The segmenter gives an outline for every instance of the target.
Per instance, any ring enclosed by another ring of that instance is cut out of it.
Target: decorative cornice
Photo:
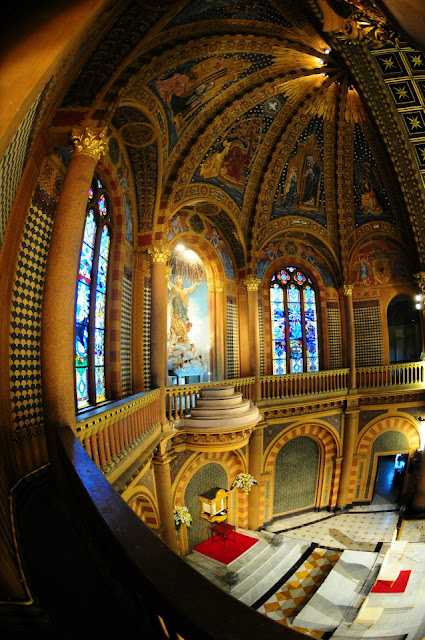
[[[108,140],[106,128],[73,128],[71,134],[71,139],[73,147],[72,150],[73,155],[86,155],[93,158],[98,161],[105,153]]]

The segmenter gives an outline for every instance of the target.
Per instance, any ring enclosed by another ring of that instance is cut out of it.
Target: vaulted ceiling
[[[176,229],[218,236],[235,270],[245,274],[272,255],[286,255],[296,250],[323,272],[328,283],[349,282],[356,257],[367,251],[371,241],[402,262],[407,273],[420,268],[425,256],[425,231],[416,211],[425,204],[420,170],[422,135],[425,142],[425,56],[415,45],[394,36],[394,23],[381,19],[378,4],[333,0],[191,0],[183,2],[128,2],[112,17],[106,14],[81,56],[79,70],[52,121],[52,131],[62,131],[67,125],[109,125],[109,158],[122,182],[134,195],[137,220],[134,239],[139,248],[149,245],[161,233],[164,239],[174,237]],[[369,28],[355,37],[346,31],[347,18],[358,18],[361,4],[369,8]],[[403,88],[399,81],[406,77],[415,79],[413,102],[403,123]],[[414,118],[411,130],[407,116]]]

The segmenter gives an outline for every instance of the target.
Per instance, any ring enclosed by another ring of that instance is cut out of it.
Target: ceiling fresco
[[[190,0],[150,5],[142,0],[128,3],[101,36],[81,54],[80,67],[53,122],[58,125],[75,114],[76,124],[106,122],[110,127],[109,155],[127,195],[126,212],[136,221],[126,238],[143,247],[161,237],[170,242],[176,235],[195,231],[220,250],[229,278],[254,271],[261,278],[272,262],[294,250],[321,273],[326,286],[334,286],[359,276],[355,255],[360,237],[366,243],[378,229],[398,247],[401,274],[407,253],[417,265],[425,258],[425,225],[414,219],[424,200],[423,184],[418,184],[418,168],[425,167],[425,63],[420,50],[395,37],[394,27],[372,2],[333,0]],[[393,169],[397,146],[390,134],[390,119],[398,118],[404,154],[402,168]],[[407,221],[414,222],[419,248],[418,256],[413,235],[406,232]],[[361,30],[359,13],[372,25],[366,36]],[[357,39],[343,30],[348,21],[358,29]],[[365,67],[375,86],[358,81]],[[411,186],[408,196],[403,187],[408,176]],[[379,101],[386,105],[384,114],[377,111]]]

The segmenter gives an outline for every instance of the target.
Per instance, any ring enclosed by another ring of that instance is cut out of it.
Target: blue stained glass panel
[[[106,260],[108,260],[109,255],[110,241],[110,234],[108,228],[104,226],[102,231],[100,247],[100,255]]]
[[[91,247],[85,243],[83,243],[80,258],[80,263],[79,272],[81,276],[83,276],[87,283],[90,284],[93,259],[93,247]]]
[[[95,311],[95,328],[103,328],[105,323],[105,297],[103,293],[96,292]]]
[[[95,329],[95,366],[104,366],[104,333],[102,329]]]
[[[98,270],[97,276],[96,287],[97,291],[104,294],[106,290],[107,268],[107,263],[103,257],[99,257]]]
[[[93,247],[95,242],[96,228],[96,224],[93,210],[89,210],[86,219],[83,242],[89,246]]]
[[[104,367],[95,367],[95,384],[96,402],[100,402],[106,400],[105,388]]]
[[[76,380],[77,402],[77,408],[80,409],[85,407],[89,405],[88,380],[88,372],[87,368],[82,368],[78,367],[76,370]]]
[[[286,373],[286,360],[284,359],[276,359],[274,360],[273,361],[273,375],[282,375]]]
[[[277,278],[284,284],[286,284],[290,279],[290,275],[283,269],[277,274]]]
[[[76,314],[76,322],[80,324],[87,324],[88,322],[90,306],[90,288],[84,279],[80,278],[78,282],[77,289]]]
[[[93,198],[94,194],[93,188],[91,186],[88,191],[88,198],[90,202]]]
[[[308,285],[304,291],[304,304],[305,326],[306,338],[307,360],[307,371],[319,371],[318,345],[317,326],[317,321],[315,297],[315,291]]]
[[[297,271],[294,277],[295,281],[301,286],[306,280],[306,276],[303,276],[305,275],[298,271]]]
[[[76,324],[76,367],[88,367],[88,326],[86,325]]]

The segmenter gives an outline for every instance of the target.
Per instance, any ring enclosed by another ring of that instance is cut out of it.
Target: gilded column
[[[224,338],[225,316],[225,309],[224,298],[225,300],[224,283],[221,281],[215,281],[215,308],[216,312],[215,333],[216,363],[216,380],[223,380],[225,376],[225,342]]]
[[[343,452],[340,478],[339,482],[337,502],[337,508],[342,508],[346,507],[349,499],[350,483],[353,465],[353,460],[356,438],[358,432],[359,414],[358,408],[347,410],[345,414],[343,442]]]
[[[74,341],[75,305],[79,260],[84,230],[88,195],[97,162],[104,152],[106,143],[106,129],[73,129],[71,138],[73,144],[71,160],[65,178],[55,217],[46,269],[43,299],[41,338],[42,377],[44,418],[46,426],[75,425]]]
[[[258,310],[258,290],[261,282],[257,277],[250,275],[245,281],[248,293],[248,319],[249,353],[250,375],[255,377],[254,400],[261,400],[260,361],[259,321]]]
[[[151,280],[152,284],[151,305],[151,342],[150,346],[151,362],[151,371],[152,387],[160,389],[160,419],[162,423],[166,423],[165,402],[165,391],[167,371],[167,284],[168,280],[167,263],[170,256],[170,251],[163,245],[155,245],[147,249],[152,259],[152,273]]]
[[[177,537],[174,520],[174,507],[172,497],[172,488],[170,470],[170,464],[172,456],[164,451],[155,453],[153,461],[154,474],[160,520],[163,527],[162,540],[177,554],[179,553]]]
[[[261,474],[262,460],[263,434],[263,428],[265,423],[259,423],[251,434],[248,447],[248,462],[249,472],[259,483]],[[248,499],[248,528],[254,530],[258,530],[262,522],[260,522],[260,489],[259,484],[252,486]]]
[[[352,294],[353,289],[352,285],[345,285],[343,286],[346,323],[347,343],[349,374],[348,389],[352,390],[356,389],[356,373],[355,350],[355,340],[354,317]]]

